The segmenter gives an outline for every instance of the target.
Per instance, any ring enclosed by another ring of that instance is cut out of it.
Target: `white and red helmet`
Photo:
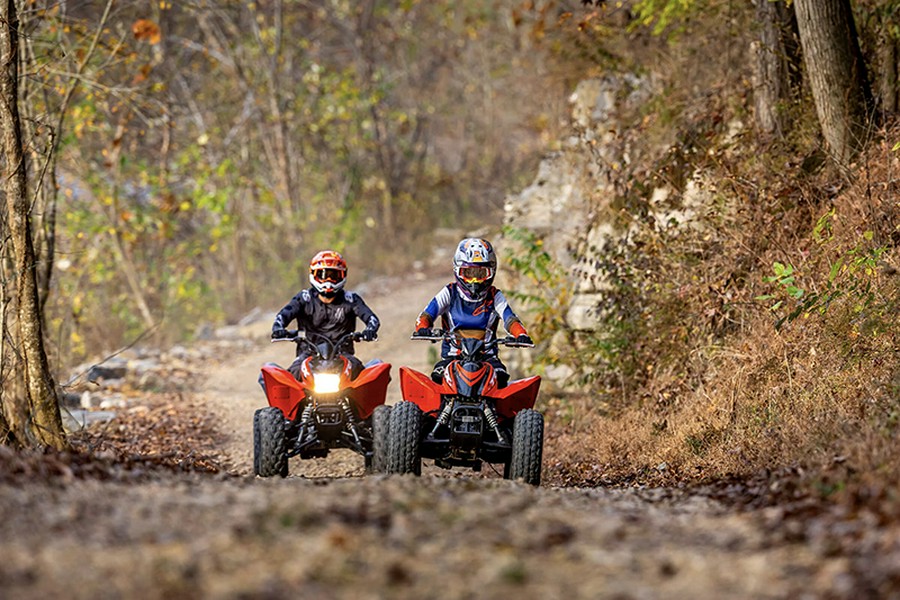
[[[466,238],[461,241],[456,250],[453,261],[454,271],[458,289],[465,297],[471,300],[478,300],[482,298],[493,283],[496,272],[497,261],[493,247],[487,240],[476,238]]]
[[[332,296],[342,289],[345,283],[347,268],[346,262],[340,253],[330,250],[324,250],[316,254],[310,262],[309,273],[309,281],[317,292],[325,296]]]

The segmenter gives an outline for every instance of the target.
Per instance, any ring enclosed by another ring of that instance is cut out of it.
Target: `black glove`
[[[525,334],[519,334],[515,340],[517,344],[522,345],[529,346],[533,346],[534,344],[532,339],[529,335]]]
[[[434,332],[429,328],[419,328],[413,333],[413,337],[432,337]]]
[[[359,339],[363,341],[373,341],[377,339],[377,333],[374,329],[366,328],[359,334]]]
[[[271,339],[286,339],[294,336],[288,330],[281,328],[277,328],[272,330]]]

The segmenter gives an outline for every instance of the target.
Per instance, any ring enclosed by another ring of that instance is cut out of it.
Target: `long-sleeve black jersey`
[[[365,323],[367,329],[377,331],[381,322],[358,294],[346,291],[340,291],[331,303],[322,302],[314,288],[301,290],[276,316],[272,330],[285,329],[296,319],[299,330],[320,334],[324,336],[334,343],[343,336],[356,330],[356,317]],[[349,343],[341,351],[348,354],[354,354],[353,344]]]

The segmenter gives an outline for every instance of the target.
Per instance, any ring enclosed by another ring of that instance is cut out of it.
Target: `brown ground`
[[[784,507],[744,510],[714,500],[710,490],[531,487],[502,480],[489,470],[480,475],[427,467],[422,477],[362,476],[362,458],[345,451],[317,461],[292,460],[290,478],[257,479],[251,476],[252,414],[264,401],[255,379],[263,361],[289,362],[293,347],[267,343],[268,321],[245,329],[257,343],[244,354],[220,357],[202,388],[178,401],[206,417],[197,420],[203,447],[180,465],[224,464],[220,474],[156,472],[133,467],[105,478],[75,476],[87,467],[52,466],[43,470],[9,466],[17,458],[4,454],[8,472],[0,480],[0,598],[569,598],[844,598],[892,596],[900,538],[857,515],[799,518]],[[407,340],[416,314],[443,280],[426,280],[402,304],[371,287],[366,297],[384,322],[380,341],[359,348],[363,360],[378,356],[394,364],[427,369],[427,346]],[[175,411],[149,412],[158,429],[179,430],[165,420]],[[388,401],[395,402],[400,392],[394,380]],[[564,462],[564,457],[550,456],[544,464]]]

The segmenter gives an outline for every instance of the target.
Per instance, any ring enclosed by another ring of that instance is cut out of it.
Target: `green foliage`
[[[409,268],[395,260],[440,222],[456,228],[496,223],[495,192],[527,178],[565,106],[548,110],[545,93],[567,91],[547,52],[533,44],[553,17],[550,10],[517,9],[520,21],[511,27],[509,10],[486,0],[466,0],[452,4],[409,1],[368,5],[341,0],[319,8],[287,3],[279,13],[272,4],[213,1],[200,13],[191,3],[161,3],[151,11],[129,0],[118,3],[101,28],[96,13],[35,7],[27,22],[29,99],[43,135],[58,134],[60,186],[57,256],[65,258],[55,273],[48,315],[75,358],[120,346],[154,324],[165,340],[190,335],[200,320],[234,319],[254,305],[276,305],[305,282],[304,269],[313,251],[326,245],[347,252],[357,282],[378,268]],[[535,277],[548,268],[534,257]],[[60,130],[55,112],[65,112]]]
[[[816,281],[810,276],[805,277],[807,289],[803,288],[797,278],[801,276],[791,264],[773,263],[773,275],[764,277],[764,282],[773,286],[773,291],[756,297],[758,301],[774,301],[768,308],[780,316],[775,323],[776,330],[800,317],[807,318],[814,313],[824,315],[833,302],[841,298],[850,303],[853,314],[872,313],[879,318],[884,316],[888,303],[877,295],[878,262],[888,247],[873,244],[874,235],[872,231],[865,231],[854,247],[842,251],[836,246],[832,232],[832,222],[835,211],[831,209],[819,219],[812,232],[812,236],[823,256],[838,252],[838,259],[830,260],[826,281]]]
[[[544,339],[563,328],[565,316],[563,309],[567,304],[569,296],[569,287],[566,283],[565,272],[544,249],[542,240],[533,232],[510,226],[506,226],[501,230],[504,237],[517,243],[515,249],[507,254],[506,261],[516,273],[527,281],[527,289],[532,291],[508,290],[504,293],[523,304],[534,314],[534,321],[529,323],[529,327],[538,339]]]
[[[634,7],[636,17],[635,24],[645,27],[649,27],[654,35],[660,35],[669,27],[686,19],[695,11],[700,9],[699,5],[703,4],[702,0],[639,0]]]
[[[795,285],[794,267],[790,264],[786,265],[776,261],[773,265],[774,276],[768,276],[763,279],[767,283],[776,283],[784,293],[791,298],[798,300],[804,296],[805,290]],[[759,295],[756,299],[762,301],[779,298],[777,294]],[[769,309],[774,311],[777,310],[784,304],[784,299],[778,299]]]

